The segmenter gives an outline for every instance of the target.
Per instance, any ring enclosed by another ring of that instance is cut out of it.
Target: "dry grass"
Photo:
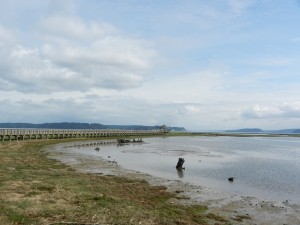
[[[59,140],[41,140],[43,141],[5,142],[0,142],[0,224],[51,224],[64,222],[72,222],[80,224],[166,224],[170,225],[175,224],[206,224],[214,218],[218,218],[217,223],[225,224],[227,220],[222,220],[218,217],[213,217],[210,213],[207,218],[205,206],[189,206],[173,205],[169,203],[169,199],[175,197],[174,194],[168,193],[165,188],[160,186],[154,187],[148,185],[145,181],[137,180],[129,180],[125,178],[112,176],[101,176],[90,174],[79,174],[71,168],[53,160],[47,158],[40,150],[43,146],[59,142]]]

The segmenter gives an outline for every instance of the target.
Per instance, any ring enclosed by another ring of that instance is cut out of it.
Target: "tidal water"
[[[300,138],[288,137],[165,137],[167,138],[146,138],[142,144],[129,144],[123,145],[111,144],[99,145],[100,150],[96,151],[95,146],[80,148],[68,148],[68,151],[73,151],[81,154],[90,155],[116,162],[122,167],[131,170],[139,171],[157,177],[164,178],[170,180],[179,180],[192,184],[206,187],[233,195],[251,196],[262,198],[267,200],[286,201],[292,202],[298,204],[300,203]],[[179,157],[185,158],[184,166],[186,170],[178,171],[175,168],[176,164]],[[228,177],[235,177],[234,182],[229,182]]]

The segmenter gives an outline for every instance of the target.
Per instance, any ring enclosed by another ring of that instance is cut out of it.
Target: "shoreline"
[[[129,225],[152,225],[156,224],[165,225],[195,225],[224,224],[228,225],[228,221],[218,215],[207,212],[207,207],[200,205],[194,205],[188,206],[171,204],[171,200],[178,197],[168,192],[164,186],[151,186],[144,180],[113,176],[101,176],[89,173],[81,173],[70,166],[49,158],[43,150],[47,146],[59,143],[72,142],[67,140],[33,140],[35,141],[5,142],[0,143],[0,224],[13,225],[19,224],[28,225],[36,224],[47,225],[70,224],[78,225],[83,224],[107,225],[112,224]],[[84,141],[82,138],[75,141]]]
[[[80,173],[90,173],[102,175],[111,175],[119,177],[124,177],[130,179],[146,180],[150,185],[156,186],[158,185],[166,187],[168,192],[175,193],[177,197],[170,200],[171,204],[195,205],[197,204],[206,205],[209,212],[222,216],[228,220],[233,224],[273,224],[277,225],[282,224],[296,225],[300,224],[300,206],[296,204],[292,204],[287,201],[283,202],[275,201],[267,201],[249,196],[230,195],[225,193],[220,193],[210,188],[184,183],[179,180],[166,180],[161,178],[157,178],[137,171],[128,170],[120,167],[116,164],[100,158],[83,157],[75,153],[71,154],[65,154],[54,146],[49,146],[42,150],[47,153],[47,157],[60,161],[70,166]]]

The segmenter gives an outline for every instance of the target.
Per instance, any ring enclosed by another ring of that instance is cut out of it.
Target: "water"
[[[141,144],[131,144],[120,146],[115,144],[107,145],[101,145],[99,151],[95,151],[95,147],[77,148],[71,148],[71,150],[82,154],[97,156],[108,160],[115,161],[121,166],[127,169],[139,171],[158,177],[174,180],[181,180],[193,184],[211,188],[234,195],[252,196],[270,200],[290,201],[299,204],[300,202],[300,139],[289,137],[170,137],[166,138],[150,138],[144,139],[145,143]],[[182,171],[177,171],[175,167],[179,157],[183,157],[185,161],[184,165],[186,169]],[[233,183],[227,181],[229,177],[236,177]]]

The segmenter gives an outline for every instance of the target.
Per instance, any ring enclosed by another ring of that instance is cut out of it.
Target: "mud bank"
[[[292,204],[288,201],[267,201],[250,196],[228,195],[230,194],[218,192],[210,188],[205,187],[205,183],[201,186],[197,186],[177,180],[167,180],[155,177],[136,171],[129,170],[122,168],[112,159],[104,159],[100,157],[93,157],[70,152],[64,151],[62,145],[53,145],[55,146],[50,146],[43,150],[47,153],[48,157],[54,159],[58,160],[72,167],[81,173],[93,173],[101,175],[109,175],[120,176],[132,179],[140,179],[145,180],[151,185],[163,185],[171,192],[176,193],[177,197],[170,200],[172,204],[197,204],[206,205],[211,213],[215,213],[229,220],[231,224],[260,225],[274,224],[275,225],[300,225],[300,206],[296,204]]]

